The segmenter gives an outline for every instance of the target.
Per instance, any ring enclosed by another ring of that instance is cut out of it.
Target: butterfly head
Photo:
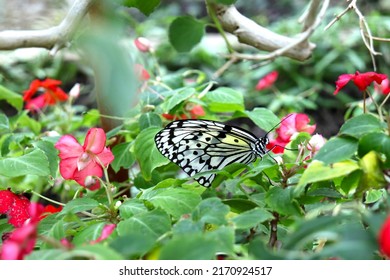
[[[261,157],[265,155],[267,153],[266,146],[269,142],[268,136],[267,138],[266,136],[258,139],[255,144],[255,151],[257,155]]]

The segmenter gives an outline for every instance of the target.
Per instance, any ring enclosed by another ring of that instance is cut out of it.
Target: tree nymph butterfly
[[[233,163],[239,163],[248,164],[255,161],[257,157],[261,158],[268,153],[265,146],[270,142],[266,135],[259,138],[250,132],[238,127],[227,125],[216,121],[189,119],[187,120],[179,120],[171,122],[163,129],[156,134],[155,141],[157,148],[161,153],[164,156],[174,163],[181,167],[183,171],[192,177],[199,173],[214,170],[221,170],[226,166]],[[209,174],[204,176],[200,176],[195,179],[198,183],[206,187],[210,187],[217,174]]]

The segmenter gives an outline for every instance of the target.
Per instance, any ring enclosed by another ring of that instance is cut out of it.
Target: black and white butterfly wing
[[[254,161],[256,157],[266,154],[264,138],[259,139],[251,133],[242,129],[214,121],[202,120],[179,120],[170,123],[162,130],[156,134],[155,139],[156,145],[159,151],[167,158],[181,167],[188,175],[192,177],[199,173],[214,170],[219,170],[234,162],[246,164]],[[216,175],[214,174],[210,174],[195,178],[200,184],[206,187],[210,186]]]

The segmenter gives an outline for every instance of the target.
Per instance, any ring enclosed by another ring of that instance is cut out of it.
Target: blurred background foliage
[[[318,132],[328,137],[336,134],[343,121],[347,108],[362,98],[360,92],[353,86],[346,88],[347,94],[331,95],[335,87],[334,82],[340,74],[347,73],[373,71],[371,59],[368,51],[362,42],[357,15],[352,10],[344,16],[328,30],[324,32],[324,27],[340,12],[345,9],[345,5],[337,1],[332,1],[326,16],[310,40],[317,45],[312,57],[304,62],[297,62],[283,56],[264,66],[256,66],[256,62],[244,61],[235,63],[216,80],[218,86],[225,86],[235,88],[244,94],[247,110],[257,106],[267,107],[281,115],[292,111],[305,112],[312,116],[318,125]],[[213,73],[223,65],[227,48],[222,38],[212,26],[207,24],[206,33],[201,43],[188,53],[178,53],[170,44],[168,38],[169,26],[176,16],[188,14],[205,23],[210,23],[204,1],[183,1],[163,1],[148,17],[135,8],[119,7],[116,12],[124,25],[125,48],[134,62],[142,64],[152,75],[161,74],[162,80],[168,84],[177,83],[177,77],[187,70],[194,69],[200,70],[207,74],[206,81],[212,79]],[[81,96],[76,102],[91,108],[96,106],[93,89],[94,84],[92,68],[80,56],[77,38],[72,45],[51,57],[46,50],[29,49],[6,52],[0,52],[0,83],[7,88],[20,93],[25,90],[33,79],[48,77],[59,79],[63,82],[65,91],[70,89],[76,81],[84,85]],[[308,1],[248,1],[238,0],[236,6],[240,12],[277,33],[291,35],[299,33],[301,26],[297,21]],[[19,16],[30,16],[32,22],[29,26],[35,29],[46,27],[58,23],[61,14],[66,14],[68,1],[32,1],[30,9],[25,7]],[[380,37],[386,37],[390,31],[389,7],[386,7],[386,1],[366,1],[358,3],[374,35]],[[159,73],[153,73],[156,69],[154,59],[136,50],[132,42],[138,36],[149,38],[156,47]],[[377,57],[378,72],[388,74],[390,69],[390,44],[385,42],[375,42],[375,48],[383,55]],[[272,70],[279,71],[279,77],[273,89],[256,92],[255,87],[258,80]],[[26,28],[23,20],[13,20],[14,26],[10,26],[6,17],[1,17],[1,30]],[[229,40],[241,50],[251,53],[259,52],[253,48],[234,43],[235,39],[229,36]],[[12,4],[6,1],[5,10],[12,10]],[[2,101],[1,106],[2,110],[12,110]],[[31,11],[28,15],[24,11]]]

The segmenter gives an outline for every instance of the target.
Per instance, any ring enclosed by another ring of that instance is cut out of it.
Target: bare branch
[[[57,26],[41,30],[9,30],[0,32],[0,50],[11,50],[19,48],[32,47],[40,47],[49,49],[54,48],[55,51],[65,46],[71,38],[82,20],[87,13],[94,0],[76,0],[73,4],[68,13],[61,23]]]
[[[305,32],[296,38],[287,37],[273,32],[268,29],[263,27],[255,22],[239,13],[234,6],[228,6],[217,4],[209,4],[216,12],[218,18],[224,30],[233,34],[237,37],[240,42],[254,47],[260,50],[270,51],[283,50],[282,55],[301,61],[308,59],[311,55],[315,45],[311,43],[307,43],[296,46],[303,42],[308,38]]]
[[[367,22],[365,18],[359,9],[356,4],[357,0],[350,0],[350,3],[347,8],[334,18],[325,28],[326,31],[330,27],[350,10],[354,10],[357,15],[358,15],[359,19],[359,23],[360,31],[362,38],[363,41],[366,47],[369,51],[373,65],[374,70],[376,70],[375,54],[376,55],[381,55],[381,53],[375,51],[373,41],[374,40]]]

